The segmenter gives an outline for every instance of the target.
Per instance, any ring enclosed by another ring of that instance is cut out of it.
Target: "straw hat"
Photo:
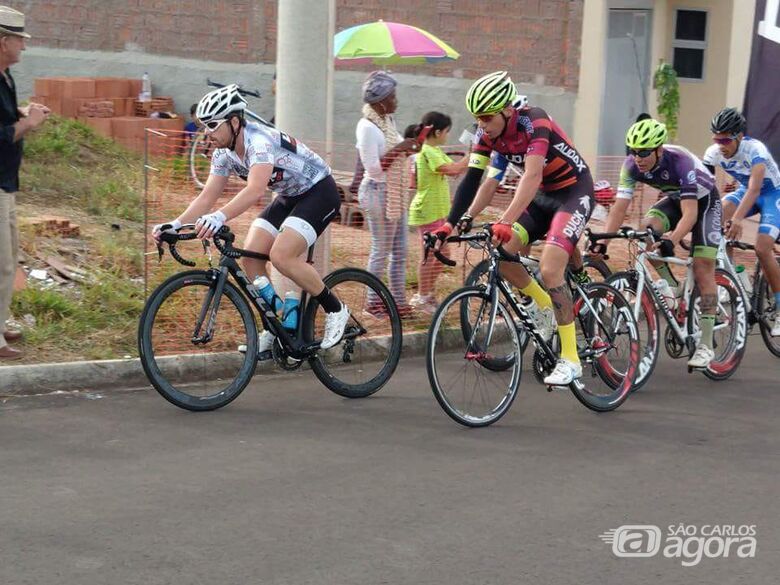
[[[30,35],[24,32],[25,17],[23,13],[6,6],[0,6],[0,34],[6,34],[18,36],[29,39]]]

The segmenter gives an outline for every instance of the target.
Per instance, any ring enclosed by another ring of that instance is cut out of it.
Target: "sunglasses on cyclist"
[[[496,114],[485,114],[483,115],[477,115],[476,114],[475,119],[484,123],[488,123],[492,121]]]
[[[656,149],[629,149],[629,153],[635,157],[640,158],[645,158],[651,155]]]
[[[216,131],[221,125],[227,121],[227,119],[222,119],[220,120],[212,120],[204,124],[205,128],[210,132]]]
[[[721,145],[727,145],[729,144],[737,138],[737,135],[730,135],[732,136],[720,138],[714,137],[712,139],[714,143]]]

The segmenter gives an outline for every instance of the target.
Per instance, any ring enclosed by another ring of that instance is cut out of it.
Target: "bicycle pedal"
[[[272,359],[273,355],[271,350],[266,350],[262,352],[259,352],[257,356],[257,360],[258,362],[262,361],[266,361]]]
[[[567,390],[569,386],[551,385],[547,385],[547,390],[548,392],[552,392],[556,390]]]

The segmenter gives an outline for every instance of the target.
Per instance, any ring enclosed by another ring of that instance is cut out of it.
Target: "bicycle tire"
[[[453,292],[442,302],[433,316],[426,346],[426,367],[431,388],[439,405],[449,417],[460,424],[470,427],[483,427],[493,424],[503,417],[511,406],[517,394],[522,374],[522,352],[517,328],[513,326],[508,328],[512,342],[517,349],[510,365],[514,368],[507,392],[498,405],[485,416],[479,417],[467,413],[456,407],[448,397],[448,392],[442,387],[437,370],[437,343],[440,334],[446,336],[442,323],[449,307],[458,302],[458,320],[461,320],[460,311],[466,297],[477,298],[483,302],[490,301],[490,296],[486,294],[483,287],[473,286],[459,289]],[[514,320],[510,312],[500,300],[497,309],[504,320],[514,324]],[[485,368],[492,373],[504,371]],[[447,347],[449,342],[443,341],[441,347]],[[455,338],[459,339],[463,336],[455,333]],[[488,348],[481,350],[487,353]],[[444,355],[440,358],[445,361]]]
[[[240,395],[252,378],[256,367],[257,341],[257,331],[254,315],[245,297],[231,282],[225,282],[221,302],[227,297],[238,311],[246,330],[247,348],[238,374],[226,388],[214,395],[204,397],[192,395],[174,387],[164,376],[157,362],[152,344],[152,329],[156,316],[164,302],[173,293],[186,286],[198,286],[213,287],[214,283],[208,272],[200,270],[180,272],[168,278],[155,289],[146,302],[139,321],[138,336],[138,345],[141,364],[152,386],[167,400],[178,407],[192,411],[209,411],[224,407]]]
[[[340,284],[348,282],[357,282],[368,286],[382,301],[389,314],[390,328],[390,341],[381,344],[387,352],[384,364],[376,376],[361,384],[351,384],[341,380],[329,370],[326,361],[318,354],[309,360],[312,370],[319,380],[331,391],[346,398],[363,398],[374,394],[388,382],[399,362],[403,343],[403,334],[401,320],[394,300],[388,288],[377,278],[365,270],[354,268],[343,268],[330,273],[323,279],[326,286],[332,290]],[[310,299],[304,311],[303,333],[305,342],[315,342],[315,327],[316,313],[319,303],[314,299]],[[356,319],[354,314],[350,319]]]
[[[585,269],[590,268],[596,270],[601,276],[604,281],[613,274],[612,270],[606,262],[602,259],[598,259],[592,258],[588,255],[583,255],[583,265]]]
[[[762,338],[768,350],[775,356],[780,358],[780,337],[771,337],[771,330],[772,324],[767,320],[774,302],[773,296],[770,289],[769,284],[762,271],[762,272],[756,283],[759,292],[758,294],[756,311],[759,316],[759,327]],[[780,311],[780,307],[775,306],[773,311]],[[780,263],[780,258],[777,262]]]
[[[735,324],[732,328],[732,333],[729,337],[729,347],[725,350],[721,359],[714,359],[707,368],[703,370],[704,375],[713,380],[720,381],[729,378],[737,369],[745,353],[747,338],[747,310],[743,299],[733,276],[721,268],[715,268],[715,274],[716,286],[725,287],[729,294],[729,301],[732,308],[732,315],[731,322]],[[698,285],[693,288],[688,304],[687,326],[689,331],[693,331],[697,328],[696,319],[695,303],[700,295]],[[718,304],[722,303],[719,298]]]
[[[205,131],[201,130],[192,135],[189,156],[189,162],[190,176],[197,187],[201,189],[205,186],[206,181],[199,176],[199,162],[201,165],[201,158],[207,161],[210,168],[210,143]],[[205,177],[208,178],[209,168],[205,168]],[[207,147],[204,149],[204,144]]]
[[[621,406],[631,393],[638,369],[640,353],[638,332],[629,303],[621,293],[611,285],[596,282],[588,284],[583,288],[592,304],[598,306],[600,303],[593,300],[603,299],[604,306],[616,307],[624,319],[626,330],[629,336],[628,361],[625,373],[618,372],[610,362],[606,353],[595,360],[594,364],[597,375],[612,392],[604,395],[597,395],[589,391],[586,385],[579,386],[575,384],[570,385],[571,391],[582,404],[591,410],[598,412],[606,412],[614,410]],[[582,315],[583,308],[587,308],[581,298],[574,298],[575,320],[579,324],[589,347],[591,346],[591,341],[601,337],[598,333],[598,322],[593,314]]]
[[[639,310],[644,314],[644,321],[648,328],[647,342],[640,347],[640,362],[639,367],[632,391],[638,390],[645,386],[652,374],[657,364],[660,352],[661,342],[659,313],[647,289],[651,283],[647,282],[644,288]],[[623,293],[625,287],[634,299],[638,285],[638,277],[635,271],[622,271],[613,274],[605,279],[605,283],[613,286]],[[642,327],[637,323],[641,340]],[[631,306],[636,300],[628,299]]]

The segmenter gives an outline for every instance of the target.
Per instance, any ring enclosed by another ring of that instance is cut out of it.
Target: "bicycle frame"
[[[252,283],[234,258],[223,254],[217,268],[210,268],[208,272],[216,283],[204,300],[192,339],[194,344],[207,343],[212,337],[219,305],[227,278],[231,275],[245,295],[257,310],[266,329],[276,336],[291,358],[298,360],[313,358],[320,346],[320,342],[303,342],[303,317],[307,303],[311,301],[306,292],[302,290],[299,308],[299,316],[295,336],[293,336],[283,327],[276,314],[260,294],[259,289]],[[343,336],[344,341],[349,341],[367,332],[362,326],[348,325]],[[205,334],[199,335],[207,314],[208,318]],[[307,261],[311,261],[313,257],[314,247],[309,247]]]
[[[737,285],[739,293],[748,309],[748,326],[752,328],[760,319],[760,315],[757,314],[756,309],[758,303],[759,285],[758,287],[761,268],[760,260],[756,259],[753,280],[753,291],[750,293],[746,290],[742,281],[737,274],[736,268],[727,253],[727,242],[725,238],[722,238],[718,248],[716,265],[732,275]]]

